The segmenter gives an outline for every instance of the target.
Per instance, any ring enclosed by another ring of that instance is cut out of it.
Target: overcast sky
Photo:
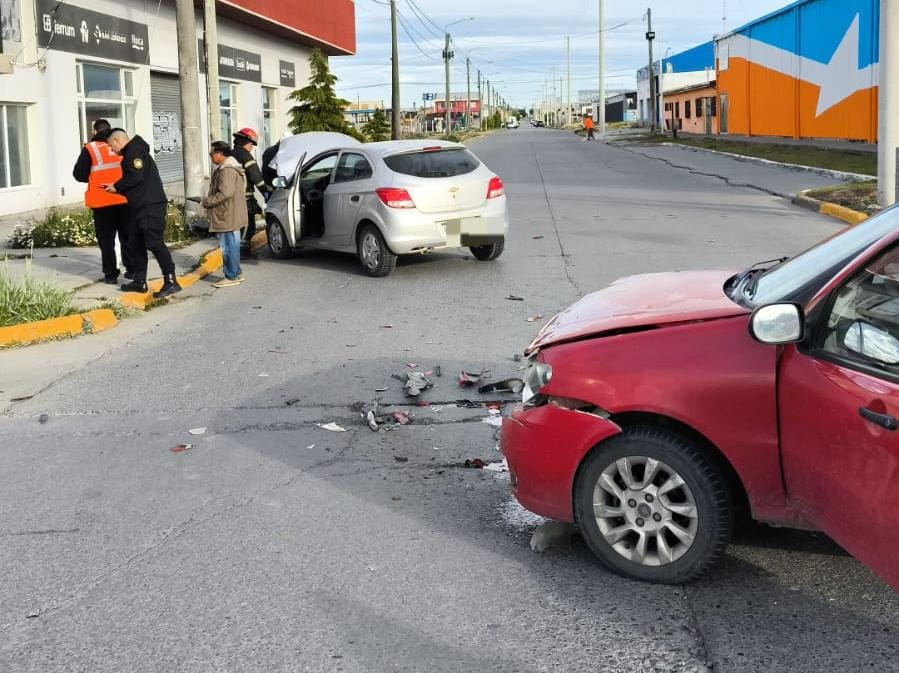
[[[451,73],[452,90],[465,91],[465,59],[468,54],[472,64],[472,81],[476,81],[476,69],[480,69],[513,105],[525,107],[542,97],[545,80],[552,80],[555,65],[556,80],[566,75],[565,36],[572,35],[572,98],[578,89],[596,89],[597,71],[598,0],[396,0],[403,25],[399,27],[402,106],[421,105],[423,92],[443,92],[444,71],[442,59],[444,25],[469,17],[476,18],[448,28],[454,40],[455,57]],[[670,47],[673,54],[711,39],[724,25],[729,30],[787,4],[788,0],[605,0],[607,89],[635,88],[635,70],[648,62],[644,15],[647,6],[652,8],[653,29],[656,33],[654,56],[657,60]],[[356,0],[357,55],[331,58],[333,72],[339,77],[338,92],[343,98],[390,102],[390,31],[389,6],[386,0]]]

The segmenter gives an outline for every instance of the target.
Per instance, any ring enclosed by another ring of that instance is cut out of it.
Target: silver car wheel
[[[362,238],[361,249],[361,253],[363,264],[369,269],[377,269],[381,262],[381,250],[380,243],[375,234],[371,231],[366,231]]]
[[[593,511],[600,533],[612,549],[625,559],[646,566],[662,566],[678,560],[691,549],[698,530],[698,509],[692,492],[681,476],[664,462],[644,456],[629,456],[618,459],[603,470],[593,490]]]
[[[283,250],[284,244],[281,227],[274,223],[269,229],[268,235],[269,239],[269,243],[273,252],[277,254]]]

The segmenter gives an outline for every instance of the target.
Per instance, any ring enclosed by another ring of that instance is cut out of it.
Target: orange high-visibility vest
[[[112,152],[108,144],[101,141],[92,141],[85,145],[91,159],[91,170],[85,195],[85,205],[89,208],[94,209],[126,204],[127,200],[124,196],[107,192],[101,185],[114,184],[122,178],[121,157]]]

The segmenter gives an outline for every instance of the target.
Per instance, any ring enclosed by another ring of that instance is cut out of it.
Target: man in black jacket
[[[114,184],[104,187],[109,193],[122,193],[128,200],[132,222],[130,234],[134,278],[132,282],[121,287],[122,291],[147,292],[146,280],[148,259],[147,250],[151,252],[159,265],[164,278],[164,283],[161,289],[153,294],[156,299],[163,298],[180,291],[171,254],[164,241],[166,205],[167,201],[158,169],[151,155],[149,145],[138,135],[129,139],[128,133],[121,128],[112,130],[108,140],[110,148],[122,157],[123,178]]]
[[[243,128],[233,135],[233,143],[234,147],[232,155],[244,169],[246,178],[246,190],[245,194],[247,209],[247,225],[244,231],[242,248],[245,253],[249,251],[252,239],[256,232],[256,215],[262,212],[254,194],[257,189],[266,198],[271,190],[265,182],[258,164],[253,155],[254,148],[257,144],[257,134],[252,128]]]
[[[125,277],[129,279],[133,278],[128,241],[129,211],[126,199],[120,196],[107,193],[99,186],[105,182],[118,179],[121,174],[120,164],[116,157],[111,155],[106,141],[112,129],[110,123],[105,119],[99,119],[92,122],[93,135],[83,147],[73,170],[73,176],[77,181],[88,184],[85,196],[85,205],[92,210],[95,233],[101,253],[101,258],[104,277],[103,281],[109,284],[116,284],[120,272],[117,261],[115,247],[116,235],[119,239],[122,261],[125,267]]]

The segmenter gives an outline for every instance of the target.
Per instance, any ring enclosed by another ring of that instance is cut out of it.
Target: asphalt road
[[[361,276],[354,258],[308,253],[283,263],[266,258],[245,266],[247,284],[214,292],[208,286],[105,335],[0,354],[0,371],[59,372],[29,399],[5,405],[0,429],[0,672],[228,671],[463,672],[510,671],[899,671],[898,595],[820,534],[757,527],[731,545],[725,563],[697,584],[663,588],[620,579],[598,566],[580,540],[562,531],[541,554],[528,545],[539,521],[512,502],[505,474],[460,467],[465,459],[500,460],[485,409],[421,408],[411,425],[377,435],[363,424],[356,407],[380,394],[386,402],[404,403],[395,374],[442,367],[437,388],[425,395],[435,406],[471,396],[453,383],[457,371],[490,368],[495,379],[516,373],[514,358],[545,317],[623,274],[658,270],[738,266],[798,251],[837,229],[837,224],[756,189],[741,188],[634,153],[640,148],[618,148],[528,126],[483,140],[473,148],[506,182],[514,229],[505,256],[486,264],[456,252],[402,262],[391,277],[377,281]],[[776,169],[758,167],[760,179],[777,181]],[[336,422],[348,432],[330,432],[315,425]],[[191,442],[191,450],[173,454],[171,446]]]

